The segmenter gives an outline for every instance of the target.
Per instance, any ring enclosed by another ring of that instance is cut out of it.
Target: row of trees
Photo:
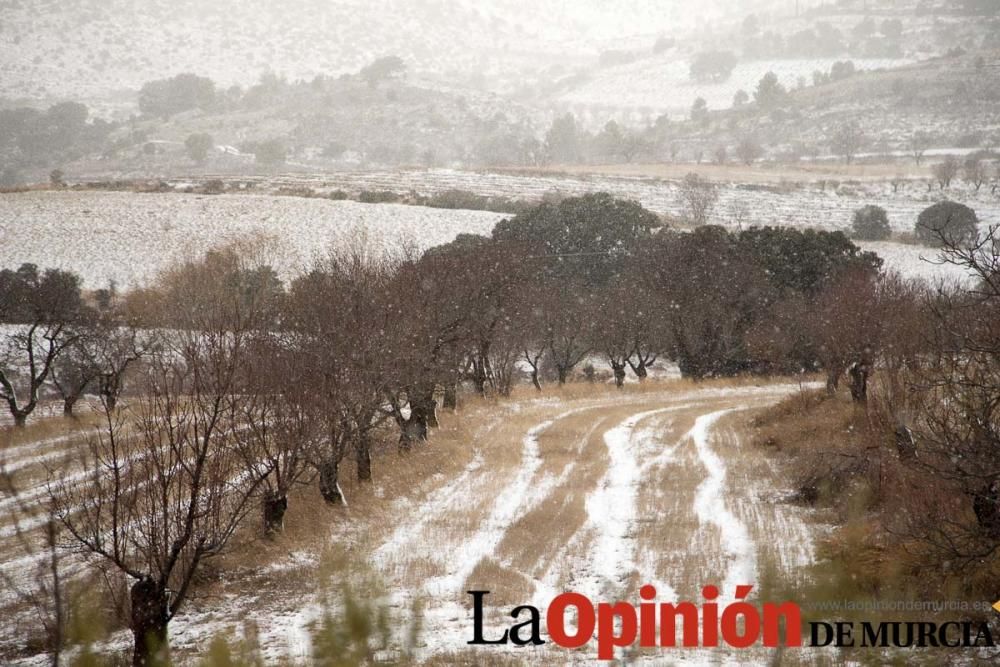
[[[955,180],[960,177],[978,193],[984,185],[991,184],[991,189],[995,193],[1000,185],[1000,163],[991,151],[982,151],[973,154],[961,161],[953,156],[949,156],[940,162],[933,165],[931,169],[934,179],[942,190],[949,188]]]

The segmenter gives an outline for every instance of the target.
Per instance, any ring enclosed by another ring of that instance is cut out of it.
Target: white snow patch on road
[[[720,539],[722,550],[731,560],[721,591],[720,604],[732,601],[737,585],[753,584],[756,580],[756,548],[745,525],[726,507],[723,496],[726,474],[726,467],[722,459],[710,448],[709,439],[711,428],[719,418],[732,411],[731,409],[714,412],[698,417],[689,434],[695,446],[699,459],[709,475],[698,487],[694,502],[695,513],[702,524],[713,524],[719,528],[721,535]]]
[[[605,590],[616,591],[630,572],[636,568],[634,530],[637,512],[637,499],[638,485],[642,478],[642,467],[637,459],[633,431],[641,420],[667,410],[658,409],[633,415],[603,434],[609,457],[608,471],[586,501],[588,523],[597,531],[590,555],[590,576],[584,587],[592,595],[592,599],[600,599]]]

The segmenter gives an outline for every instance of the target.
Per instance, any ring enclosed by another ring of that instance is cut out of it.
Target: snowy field
[[[234,195],[140,194],[120,192],[34,192],[0,195],[0,267],[15,268],[25,262],[74,270],[83,277],[86,289],[104,287],[113,279],[121,288],[147,284],[161,269],[217,246],[260,237],[270,260],[285,280],[301,272],[332,247],[363,237],[370,248],[397,248],[405,244],[422,249],[450,241],[459,233],[488,234],[497,221],[507,216],[496,213],[265,195]],[[431,192],[457,187],[485,194],[533,197],[556,191],[569,195],[602,190],[638,200],[656,212],[678,215],[682,210],[675,185],[667,182],[622,178],[584,178],[528,177],[438,170],[429,172],[361,172],[349,174],[336,182],[338,187]],[[784,192],[728,185],[722,187],[715,220],[731,228],[770,224],[845,230],[853,210],[864,201],[878,203],[887,209],[894,228],[906,231],[928,202],[892,195],[843,196],[809,187]],[[906,276],[933,279],[962,277],[956,269],[933,263],[936,254],[929,248],[892,243],[861,244],[883,256],[887,266]],[[1000,206],[975,204],[983,222],[1000,221]]]
[[[113,279],[121,288],[146,284],[162,269],[184,259],[195,257],[209,248],[258,236],[266,240],[270,260],[283,279],[297,274],[326,253],[333,244],[350,242],[362,234],[373,247],[410,244],[422,249],[450,241],[460,232],[487,234],[502,216],[488,212],[448,211],[400,205],[367,205],[354,202],[271,196],[216,196],[83,192],[41,192],[0,195],[0,267],[15,268],[24,262],[70,269],[82,275],[86,289],[104,287]]]
[[[834,230],[849,229],[854,211],[867,204],[879,205],[886,209],[892,228],[897,231],[912,231],[920,211],[944,198],[939,189],[929,192],[922,182],[909,182],[894,194],[890,183],[825,180],[805,183],[753,184],[717,181],[720,198],[713,217],[715,224],[732,225],[743,224],[806,227]],[[654,212],[680,217],[684,209],[676,181],[645,177],[586,175],[571,176],[534,174],[530,175],[439,169],[426,170],[379,170],[349,172],[315,177],[294,176],[284,181],[277,179],[274,184],[305,185],[321,190],[390,190],[401,194],[413,191],[429,194],[450,189],[468,190],[482,195],[496,195],[519,199],[534,200],[548,194],[576,195],[600,191],[635,200]],[[978,195],[954,186],[946,195],[973,207],[983,224],[1000,223],[1000,198],[993,196],[984,188]]]

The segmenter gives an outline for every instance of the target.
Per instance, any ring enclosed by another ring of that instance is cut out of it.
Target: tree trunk
[[[613,374],[614,376],[615,384],[618,388],[622,388],[624,384],[626,373],[624,365],[616,364],[612,364]]]
[[[64,397],[63,412],[64,417],[74,417],[74,408],[79,399],[79,395],[69,395]]]
[[[131,611],[131,620],[130,627],[134,638],[133,667],[143,667],[156,664],[165,664],[168,647],[168,599],[166,591],[150,578],[147,577],[136,582],[130,589]]]
[[[439,425],[436,412],[437,406],[437,402],[433,394],[433,388],[417,391],[409,400],[411,414],[408,421],[414,421],[420,423],[423,433],[423,440],[427,440],[427,432],[429,428],[437,428]]]
[[[399,448],[404,451],[410,450],[414,442],[422,442],[428,440],[428,422],[423,411],[415,408],[411,408],[411,413],[409,418],[402,423],[399,444]]]
[[[568,375],[568,369],[561,366],[557,366],[558,384],[561,386],[566,384]]]
[[[827,372],[826,391],[828,396],[834,396],[839,386],[839,382],[842,371],[838,368],[828,368]]]
[[[980,527],[986,535],[993,539],[1000,538],[1000,489],[996,480],[973,495],[973,509]]]
[[[865,362],[858,362],[851,365],[849,369],[849,374],[851,379],[850,390],[853,401],[859,403],[867,403],[867,384],[870,371],[870,367]]]
[[[104,399],[108,410],[114,410],[117,403],[117,399],[121,392],[122,388],[121,378],[117,375],[111,374],[102,377],[100,385],[100,392]]]
[[[916,444],[911,429],[903,423],[899,423],[894,432],[896,449],[901,460],[914,460],[916,457]]]
[[[344,503],[344,498],[338,483],[338,472],[339,460],[332,458],[321,463],[320,467],[319,486],[321,494],[326,502],[336,505]]]
[[[531,372],[531,379],[532,383],[536,390],[540,392],[542,389],[539,379],[539,374],[537,368],[533,368]]]
[[[476,392],[481,396],[486,396],[486,387],[488,378],[485,357],[473,358],[472,367],[472,374],[471,378]]]
[[[457,396],[457,383],[450,383],[445,386],[442,404],[443,409],[457,410],[458,405]]]
[[[283,532],[283,520],[288,505],[287,496],[276,493],[266,493],[262,502],[262,507],[264,526],[264,532],[269,535]]]
[[[642,381],[646,379],[648,375],[646,360],[639,356],[635,363],[632,362],[630,358],[626,360],[638,380]]]
[[[362,482],[371,481],[372,476],[371,467],[371,450],[369,437],[366,435],[359,435],[355,444],[355,455],[356,461],[357,479]]]
[[[28,416],[28,412],[19,411],[13,412],[14,423],[15,427],[22,428],[26,427],[26,421]]]

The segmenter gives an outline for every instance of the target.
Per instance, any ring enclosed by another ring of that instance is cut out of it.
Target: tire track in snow
[[[512,480],[505,486],[494,502],[489,515],[481,521],[477,529],[462,545],[458,559],[460,565],[454,572],[428,580],[424,585],[424,591],[429,594],[446,596],[460,591],[461,587],[483,558],[493,554],[509,528],[518,517],[546,496],[553,486],[554,478],[535,479],[537,471],[541,468],[543,461],[541,457],[538,439],[543,432],[558,421],[589,408],[575,408],[561,413],[532,427],[522,439],[522,453],[521,462]]]
[[[629,574],[638,567],[635,561],[636,541],[633,535],[637,513],[638,485],[641,481],[644,469],[636,455],[634,430],[638,423],[646,418],[678,408],[662,408],[634,414],[603,434],[603,439],[608,451],[609,461],[608,470],[593,492],[588,496],[585,505],[588,517],[588,525],[597,532],[590,549],[587,566],[588,573],[577,588],[594,599],[602,599],[617,592]]]
[[[721,417],[738,409],[731,408],[710,413],[698,417],[689,435],[695,447],[699,460],[705,468],[708,476],[697,488],[693,508],[701,524],[713,524],[720,530],[720,543],[723,553],[731,560],[721,587],[720,605],[727,601],[732,601],[737,585],[756,583],[756,547],[746,526],[726,506],[723,494],[727,470],[724,462],[711,448],[709,442],[712,427]]]

